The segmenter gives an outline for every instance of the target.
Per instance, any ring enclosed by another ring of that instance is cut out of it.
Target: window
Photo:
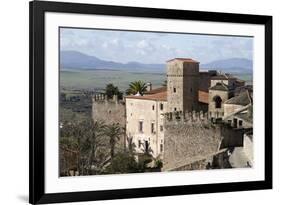
[[[175,106],[174,111],[177,111],[177,108]]]
[[[239,120],[239,126],[240,128],[243,124],[243,121],[241,120]]]
[[[142,147],[141,146],[141,140],[138,140],[138,148]]]
[[[174,86],[173,91],[175,94],[176,92],[176,88]]]
[[[142,134],[143,130],[143,121],[139,121],[139,132],[141,132]]]
[[[160,110],[163,110],[163,103],[160,103]]]
[[[155,108],[154,104],[153,106],[152,104],[152,110],[156,109]]]
[[[144,144],[144,148],[146,154],[147,153],[149,152],[149,142],[146,140]]]
[[[163,152],[163,144],[160,144],[160,152]]]
[[[215,103],[215,108],[221,108],[221,106],[222,100],[220,96],[215,96],[213,99],[213,100]]]
[[[237,128],[237,120],[238,119],[234,118],[233,123],[233,127],[236,128]]]
[[[151,133],[154,133],[155,132],[154,125],[156,124],[152,123],[151,124]]]
[[[163,129],[163,125],[160,125],[160,130],[162,133]]]
[[[190,92],[192,93],[192,88],[190,88]]]

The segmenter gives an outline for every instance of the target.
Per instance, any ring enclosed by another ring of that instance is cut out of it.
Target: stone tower
[[[188,58],[175,58],[167,62],[167,97],[168,105],[167,112],[180,111],[192,111],[198,109],[198,98],[199,76],[199,62]]]
[[[228,84],[228,81],[224,81],[212,80],[211,82],[211,86],[209,89],[209,103],[208,107],[209,113],[209,117],[212,119],[218,119],[223,118],[224,114],[224,102],[229,99],[229,95],[230,91]]]

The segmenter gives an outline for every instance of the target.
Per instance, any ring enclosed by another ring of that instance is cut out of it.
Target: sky
[[[61,50],[69,50],[76,51],[102,59],[124,63],[130,62],[153,63],[165,63],[167,60],[178,57],[191,58],[198,61],[202,64],[211,62],[217,60],[221,60],[231,58],[244,58],[252,60],[253,56],[253,37],[222,36],[185,34],[168,33],[146,32],[122,31],[88,29],[66,28],[61,28],[60,33],[60,46]]]

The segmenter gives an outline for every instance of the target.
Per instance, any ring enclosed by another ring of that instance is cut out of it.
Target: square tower
[[[176,58],[171,60],[167,61],[167,101],[168,107],[167,111],[170,112],[179,111],[183,111],[183,112],[187,111],[189,112],[198,109],[198,99],[199,77],[199,62],[196,61],[189,58]]]

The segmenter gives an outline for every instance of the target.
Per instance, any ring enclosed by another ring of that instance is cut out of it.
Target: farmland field
[[[118,86],[121,91],[125,91],[128,87],[129,83],[138,80],[142,80],[145,82],[151,82],[154,87],[160,87],[163,82],[166,78],[166,75],[163,73],[151,73],[133,72],[113,70],[74,70],[76,71],[70,70],[60,71],[60,82],[62,86],[66,88],[87,89],[93,90],[94,89],[104,89],[107,84],[112,83],[116,86]]]

